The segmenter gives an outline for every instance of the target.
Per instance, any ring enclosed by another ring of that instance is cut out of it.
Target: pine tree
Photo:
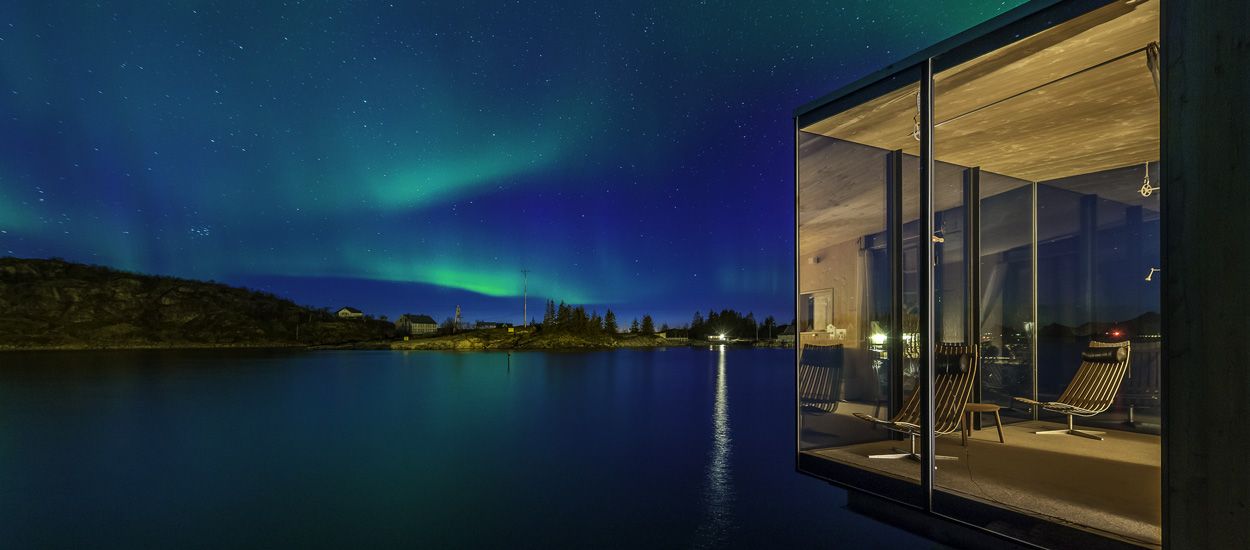
[[[630,329],[630,333],[635,334],[639,333],[640,327],[639,321],[636,317],[632,322]]]
[[[549,298],[546,303],[543,324],[543,328],[550,328],[554,326],[556,315],[555,302]]]
[[[557,326],[562,327],[567,327],[570,325],[571,317],[571,307],[562,300],[556,310],[556,317],[555,321]]]
[[[605,314],[603,322],[603,330],[611,335],[617,334],[619,330],[616,317],[614,313],[611,309],[608,309]]]
[[[580,334],[583,334],[587,332],[589,327],[589,318],[583,306],[579,305],[572,308],[570,316],[570,325],[572,330]]]
[[[642,333],[647,335],[654,334],[655,330],[652,317],[649,315],[644,315],[642,320],[641,329]]]

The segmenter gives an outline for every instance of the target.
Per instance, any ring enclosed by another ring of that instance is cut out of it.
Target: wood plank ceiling
[[[1159,0],[1118,2],[976,58],[935,75],[935,157],[940,162],[961,166],[979,166],[984,170],[1023,182],[1051,180],[1144,163],[1159,159],[1159,101],[1144,49],[1159,38]],[[887,94],[806,127],[802,131],[846,141],[805,138],[800,147],[800,222],[808,236],[801,236],[800,249],[807,250],[883,230],[883,151],[899,149],[910,155],[918,155],[918,143],[914,137],[918,83]],[[950,202],[958,197],[938,197],[937,203]],[[986,188],[985,197],[999,191]],[[940,165],[937,177],[945,179]]]

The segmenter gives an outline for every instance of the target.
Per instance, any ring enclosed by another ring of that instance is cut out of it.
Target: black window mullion
[[[934,223],[933,202],[934,172],[935,164],[933,156],[933,58],[923,61],[920,85],[920,205],[919,252],[920,302],[919,329],[920,351],[919,358],[922,438],[921,436],[921,483],[925,510],[932,511],[932,502],[935,465],[934,400],[934,372],[932,361],[934,342],[934,306],[933,263],[934,253],[933,230]]]

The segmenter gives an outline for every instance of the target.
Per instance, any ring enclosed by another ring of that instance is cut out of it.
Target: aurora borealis
[[[0,0],[0,255],[70,259],[137,271],[222,281],[270,291],[315,306],[353,305],[374,314],[428,313],[441,320],[460,304],[467,318],[520,322],[521,269],[528,267],[531,317],[547,297],[615,309],[624,320],[649,311],[660,321],[683,323],[695,309],[730,307],[789,320],[793,286],[792,108],[1021,3],[1013,1],[924,2],[568,2],[548,4],[516,2],[47,2]]]

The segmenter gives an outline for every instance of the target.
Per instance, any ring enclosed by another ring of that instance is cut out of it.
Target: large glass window
[[[1102,537],[1151,547],[1161,543],[1160,392],[1160,220],[1158,53],[1160,0],[1117,0],[1097,9],[1055,18],[1036,16],[1023,24],[1027,34],[1007,28],[933,58],[933,170],[929,182],[920,179],[921,87],[913,82],[845,95],[816,123],[800,117],[798,164],[799,467],[813,472],[816,459],[839,465],[813,473],[932,508],[933,512],[1045,545],[1073,545],[1083,537]],[[920,473],[911,433],[934,434],[936,465],[929,494]],[[916,396],[925,374],[918,358],[928,355],[933,380],[933,426],[921,426]],[[931,303],[933,348],[919,349],[923,303]],[[871,480],[880,478],[918,485],[919,492],[897,496]],[[932,211],[921,212],[919,198],[923,185],[931,185]],[[933,244],[931,263],[921,262],[923,245]],[[925,274],[932,278],[932,295],[919,285]],[[932,234],[920,234],[925,218],[932,219]]]
[[[1012,535],[1057,536],[1049,524],[1063,524],[1134,543],[1157,544],[1161,541],[1158,394],[1159,285],[1150,269],[1159,268],[1158,193],[1143,191],[1143,182],[1158,182],[1159,112],[1152,57],[1158,29],[1158,1],[1117,2],[935,73],[935,158],[939,165],[954,164],[975,175],[962,196],[976,194],[978,243],[956,237],[960,258],[939,255],[936,281],[956,272],[980,279],[976,296],[961,293],[969,285],[943,284],[935,288],[941,311],[941,339],[962,339],[953,310],[971,314],[981,352],[981,373],[966,407],[976,417],[968,442],[941,437],[936,452],[958,457],[959,467],[938,467],[935,490],[970,501],[935,498],[935,511],[973,522],[980,518],[976,503],[1009,509],[1028,519],[993,524]],[[953,212],[969,205],[937,200],[934,219],[961,218]],[[957,196],[943,177],[940,168],[935,178],[935,197]],[[967,252],[979,259],[967,264]]]
[[[908,411],[905,402],[916,385],[915,353],[893,344],[909,326],[908,340],[914,335],[918,267],[915,255],[918,177],[918,141],[914,138],[918,71],[908,71],[912,78],[896,77],[885,91],[844,112],[798,129],[798,307],[799,450],[808,456],[860,469],[868,468],[905,488],[890,495],[903,500],[918,500],[919,464],[912,456],[919,434],[889,430],[883,423],[904,415],[912,424],[920,422],[914,402]],[[901,239],[907,231],[890,231],[892,216],[896,227],[910,226],[910,239]],[[911,271],[905,279],[892,268],[896,262]],[[907,312],[896,319],[895,307]],[[890,484],[876,489],[890,493]],[[907,291],[894,292],[895,284]]]

